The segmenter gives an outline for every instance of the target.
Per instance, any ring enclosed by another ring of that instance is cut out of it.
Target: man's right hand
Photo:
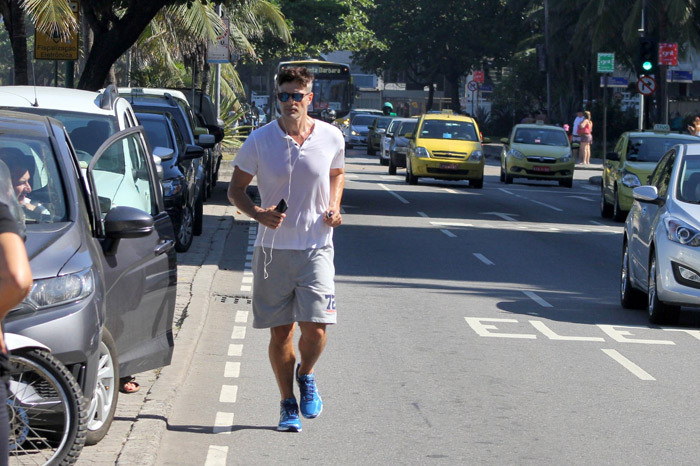
[[[286,216],[286,214],[276,211],[276,206],[271,206],[266,209],[260,210],[256,210],[256,214],[253,218],[259,223],[267,227],[267,228],[276,229],[280,226]]]

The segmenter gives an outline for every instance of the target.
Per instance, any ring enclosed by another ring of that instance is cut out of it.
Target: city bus
[[[330,121],[348,115],[354,100],[355,90],[349,68],[347,64],[309,59],[307,60],[300,60],[280,62],[278,66],[277,73],[286,68],[301,66],[305,67],[314,74],[313,91],[313,100],[308,109],[309,115],[315,118]],[[335,113],[335,117],[328,111],[332,109]]]

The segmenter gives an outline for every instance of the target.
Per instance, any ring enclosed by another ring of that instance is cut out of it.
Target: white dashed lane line
[[[400,195],[396,193],[380,182],[378,185],[383,189],[385,190],[395,197],[401,202],[404,204],[409,204],[409,201],[404,198]]]
[[[483,255],[479,253],[473,253],[473,254],[476,258],[482,262],[487,265],[495,265],[495,264]]]
[[[205,466],[225,466],[226,464],[228,452],[228,447],[226,446],[210,445],[208,451],[207,456],[205,462]]]
[[[233,423],[234,417],[234,413],[226,412],[218,412],[217,411],[213,428],[213,433],[218,434],[231,434],[232,430]]]
[[[542,298],[535,293],[530,291],[523,291],[523,293],[542,307],[549,308],[553,307],[552,305]]]
[[[447,236],[451,238],[456,238],[457,236],[448,230],[444,229],[440,229],[441,232]]]

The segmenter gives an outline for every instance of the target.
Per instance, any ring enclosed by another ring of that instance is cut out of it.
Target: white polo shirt
[[[276,120],[250,133],[233,161],[233,166],[257,177],[257,184],[263,208],[277,205],[281,199],[285,199],[288,205],[286,216],[279,229],[274,230],[261,226],[258,230],[255,246],[273,247],[277,249],[304,250],[332,245],[333,229],[324,223],[323,217],[330,204],[330,169],[344,169],[344,139],[338,127],[316,119],[313,130],[301,146],[283,131]]]

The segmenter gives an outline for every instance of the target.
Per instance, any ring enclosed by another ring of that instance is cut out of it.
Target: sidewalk
[[[154,465],[157,459],[160,442],[166,428],[176,393],[188,373],[194,352],[209,309],[210,292],[227,237],[233,229],[235,208],[229,204],[222,184],[216,186],[212,197],[204,206],[204,222],[202,235],[195,238],[189,251],[178,254],[178,278],[174,322],[175,346],[171,365],[164,368],[135,375],[141,387],[138,393],[130,394],[120,393],[114,420],[106,437],[97,445],[84,448],[76,464],[85,466],[128,465]],[[231,175],[231,169],[222,163],[219,179],[227,182]]]

